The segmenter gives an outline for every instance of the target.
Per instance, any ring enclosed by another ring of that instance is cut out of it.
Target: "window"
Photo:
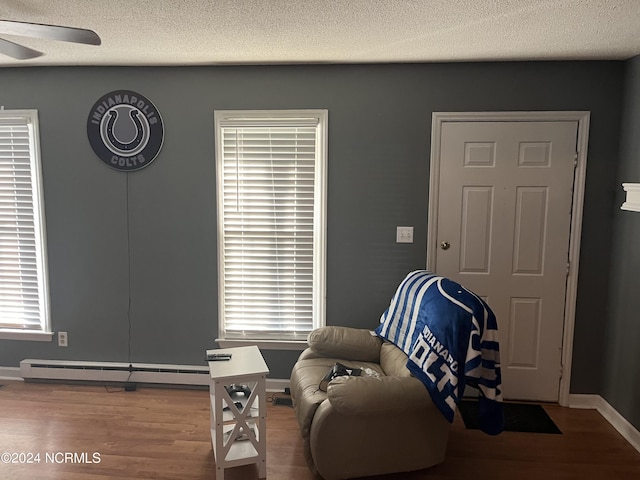
[[[294,111],[215,111],[218,224],[219,298],[219,341],[269,342],[274,348],[284,348],[305,340],[310,331],[324,324],[325,284],[325,229],[327,124],[328,114],[326,110],[302,110]]]
[[[50,340],[49,310],[45,247],[44,211],[42,197],[42,186],[40,166],[37,110],[0,110],[0,338],[21,338]]]

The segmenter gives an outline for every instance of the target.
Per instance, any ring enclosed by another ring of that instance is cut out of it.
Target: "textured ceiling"
[[[417,62],[512,60],[627,59],[640,53],[640,0],[135,0],[0,0],[0,19],[64,25],[92,29],[103,39],[99,47],[5,35],[1,37],[44,52],[42,57],[21,62],[0,54],[0,66],[57,65],[184,65],[306,63]]]

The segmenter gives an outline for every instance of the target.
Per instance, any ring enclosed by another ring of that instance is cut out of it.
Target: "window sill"
[[[626,200],[621,207],[622,210],[624,210],[640,212],[640,183],[624,183],[623,188],[626,193]]]
[[[52,332],[43,332],[16,330],[4,329],[6,330],[0,330],[0,340],[15,340],[38,341],[48,342],[52,341],[54,333]]]
[[[234,339],[227,339],[219,338],[215,340],[218,344],[220,348],[227,348],[245,346],[255,345],[262,350],[283,350],[302,351],[308,347],[306,340],[296,341],[286,341],[264,340]]]

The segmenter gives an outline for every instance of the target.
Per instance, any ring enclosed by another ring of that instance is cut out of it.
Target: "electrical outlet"
[[[61,331],[59,332],[58,333],[58,346],[63,347],[67,347],[68,345],[68,337],[67,332],[63,332]]]
[[[413,243],[413,235],[414,227],[410,226],[398,226],[397,229],[396,243]]]

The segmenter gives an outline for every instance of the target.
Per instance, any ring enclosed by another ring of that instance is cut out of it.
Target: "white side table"
[[[208,350],[207,353],[228,353],[233,356],[228,361],[209,361],[210,376],[211,430],[212,444],[216,466],[216,480],[224,480],[224,468],[256,463],[259,471],[259,478],[266,478],[266,375],[269,370],[257,346]],[[226,387],[233,385],[247,385],[251,391],[248,396],[243,393],[230,395]]]

